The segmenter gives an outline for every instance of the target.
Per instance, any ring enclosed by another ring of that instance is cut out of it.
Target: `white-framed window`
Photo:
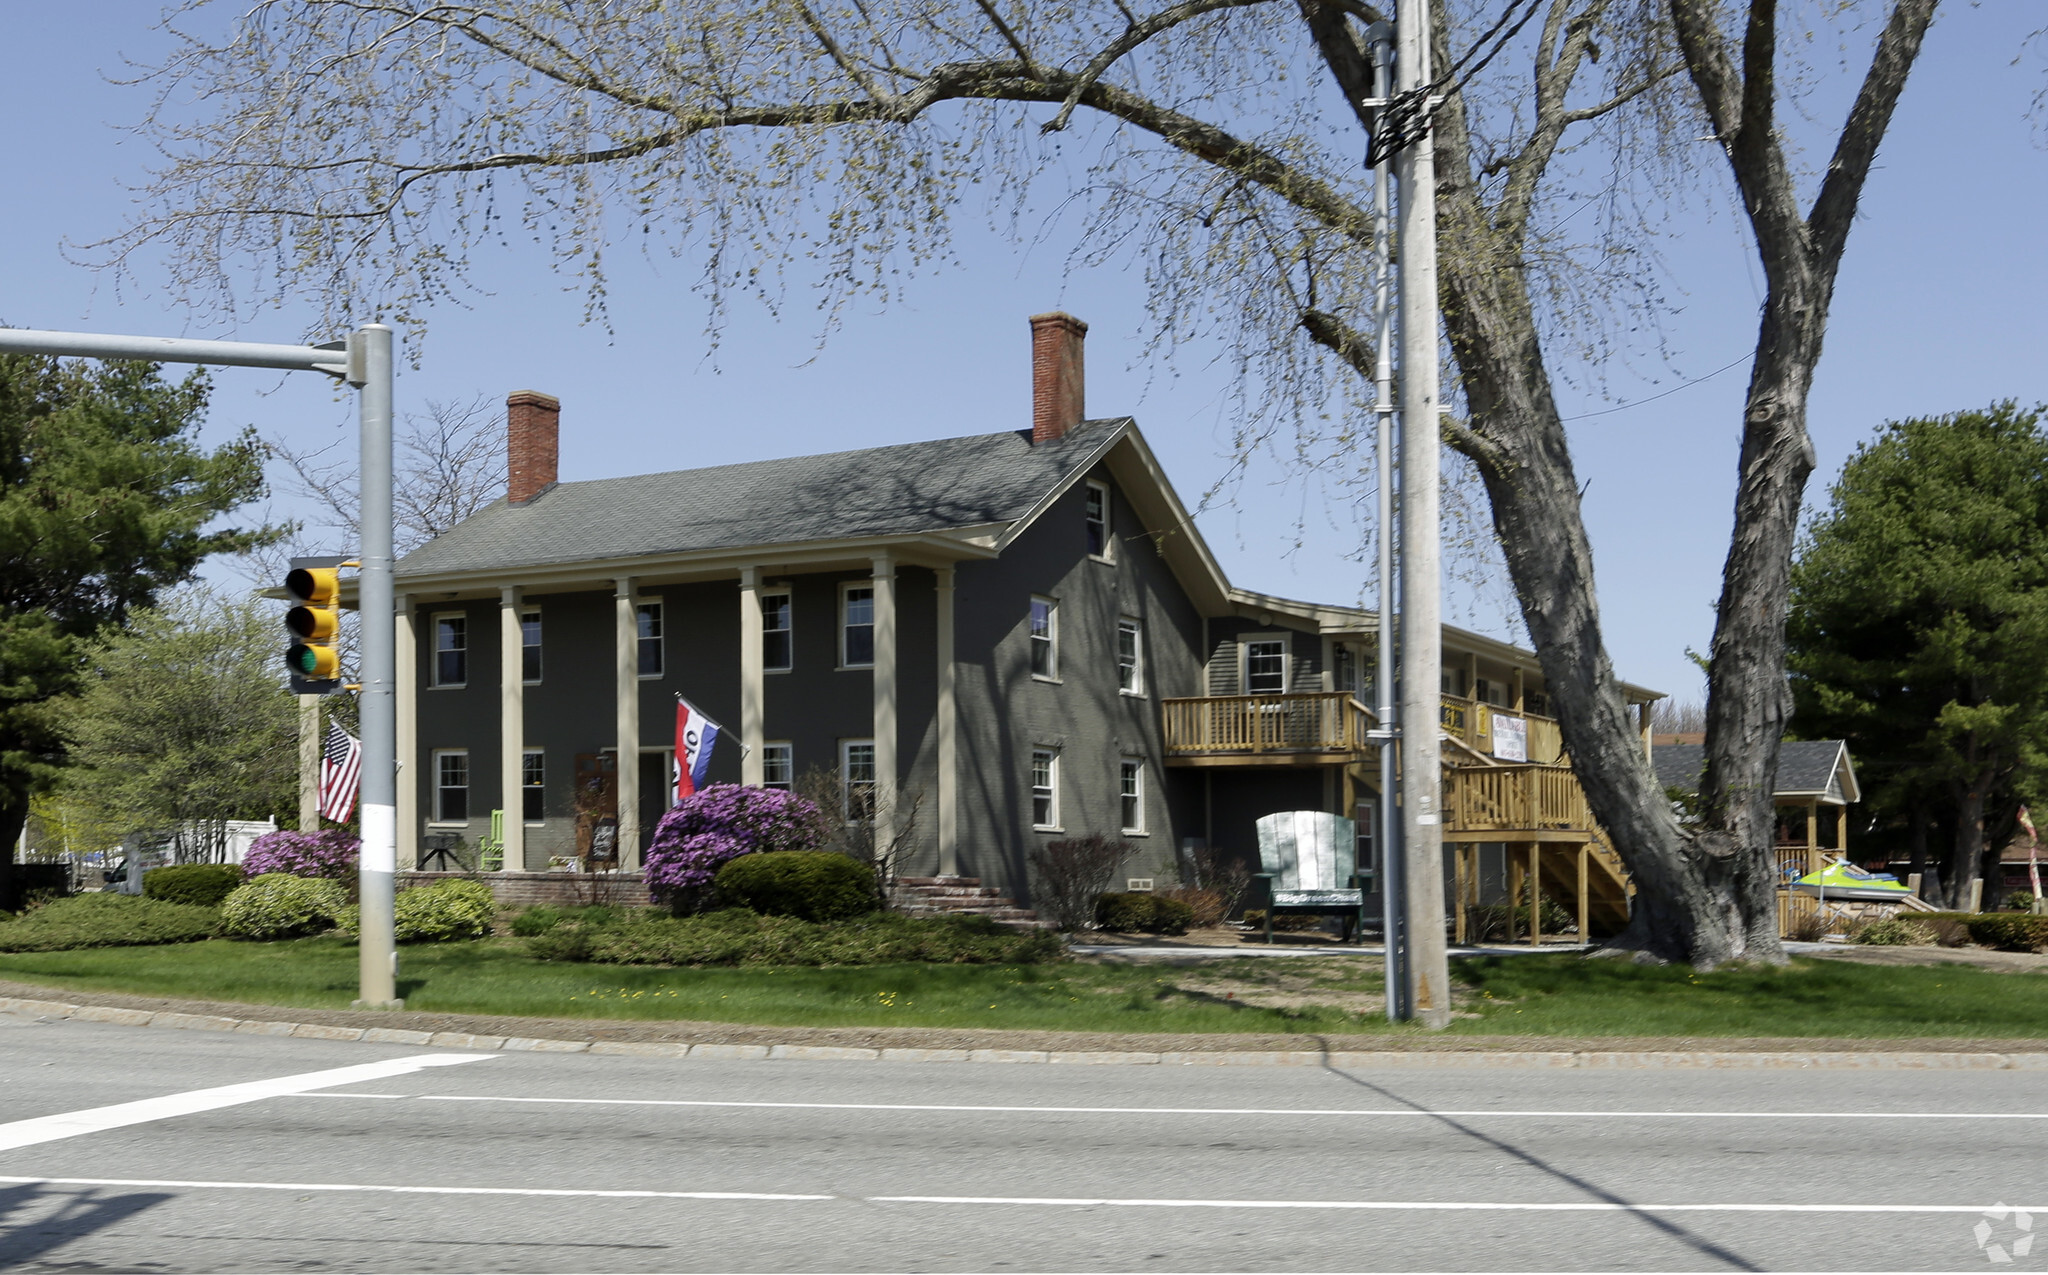
[[[1058,678],[1058,620],[1056,599],[1035,596],[1030,600],[1029,625],[1030,669],[1033,677],[1050,680]]]
[[[1376,800],[1359,801],[1354,808],[1355,836],[1355,869],[1367,890],[1374,889],[1378,868],[1377,842],[1378,826],[1378,808]]]
[[[841,785],[843,796],[843,817],[850,821],[869,818],[873,815],[877,778],[875,745],[873,739],[850,739],[841,741]]]
[[[785,741],[764,743],[762,763],[762,788],[792,791],[794,776],[792,744]]]
[[[520,620],[522,644],[521,656],[522,664],[522,681],[527,684],[539,684],[542,679],[542,618],[539,608],[526,608],[521,611]]]
[[[1136,618],[1122,617],[1118,621],[1117,643],[1117,660],[1119,689],[1123,694],[1141,696],[1145,693],[1142,662],[1142,626]]]
[[[467,684],[467,615],[463,613],[440,613],[433,617],[434,648],[432,670],[432,685],[436,687],[460,687]]]
[[[763,669],[770,672],[788,671],[793,667],[792,594],[786,590],[762,592],[759,596],[762,615]]]
[[[664,620],[662,603],[657,601],[636,602],[637,659],[638,675],[643,678],[658,678],[663,677],[665,666]]]
[[[1282,638],[1247,640],[1242,645],[1244,665],[1243,686],[1244,693],[1253,695],[1284,694],[1287,690],[1288,671],[1287,642]]]
[[[1090,480],[1086,485],[1085,502],[1085,523],[1087,550],[1090,556],[1106,560],[1112,556],[1111,519],[1111,504],[1110,489],[1106,484]]]
[[[1056,830],[1059,826],[1059,756],[1057,748],[1034,748],[1031,753],[1031,794],[1033,827],[1042,830]]]
[[[545,755],[542,749],[525,749],[522,756],[521,789],[521,816],[524,823],[539,823],[545,819]]]
[[[469,817],[468,793],[469,787],[468,751],[460,749],[434,750],[434,823],[465,823]]]
[[[1144,764],[1141,758],[1126,757],[1119,761],[1119,787],[1121,827],[1125,834],[1141,834],[1145,833]]]
[[[875,590],[871,584],[851,585],[842,586],[841,601],[841,668],[872,668],[874,661]]]

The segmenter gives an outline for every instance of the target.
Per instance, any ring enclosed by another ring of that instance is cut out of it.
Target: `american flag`
[[[361,743],[335,723],[329,724],[320,770],[319,799],[320,815],[334,822],[346,822],[357,799],[361,771]]]

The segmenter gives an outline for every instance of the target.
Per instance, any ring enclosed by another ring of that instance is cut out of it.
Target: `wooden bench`
[[[1262,871],[1254,875],[1268,883],[1269,902],[1266,911],[1266,942],[1272,943],[1274,914],[1280,912],[1338,915],[1344,919],[1343,937],[1348,943],[1364,925],[1364,890],[1356,869],[1356,831],[1353,819],[1324,812],[1296,811],[1270,814],[1256,821]]]

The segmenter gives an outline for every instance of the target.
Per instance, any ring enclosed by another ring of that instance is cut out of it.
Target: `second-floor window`
[[[792,668],[793,654],[791,616],[791,595],[787,592],[765,592],[760,595],[763,629],[763,668],[768,671],[787,671]]]
[[[539,683],[542,679],[542,619],[539,609],[528,609],[521,613],[522,657],[522,680],[527,683]]]
[[[1058,677],[1058,660],[1057,603],[1051,598],[1035,597],[1030,601],[1029,624],[1030,667],[1033,677],[1051,679]]]
[[[467,617],[462,615],[441,615],[434,619],[435,642],[433,672],[433,685],[447,687],[466,685],[467,668]]]
[[[636,604],[638,674],[642,677],[661,677],[664,672],[664,636],[662,603],[657,602]]]
[[[1280,639],[1248,641],[1244,645],[1245,676],[1244,691],[1248,694],[1284,694],[1287,689],[1287,662],[1285,641]]]
[[[872,667],[874,662],[875,591],[872,586],[850,586],[844,589],[842,597],[842,638],[841,665],[847,668]]]
[[[1142,633],[1139,620],[1127,617],[1119,620],[1117,657],[1119,689],[1125,694],[1140,695],[1144,693],[1141,660]]]

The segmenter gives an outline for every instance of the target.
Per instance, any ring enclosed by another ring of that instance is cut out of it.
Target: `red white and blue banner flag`
[[[318,794],[320,815],[334,822],[346,822],[357,798],[361,773],[361,742],[348,734],[337,724],[331,722],[325,739],[322,759],[320,764]]]
[[[677,701],[675,756],[675,782],[674,801],[678,802],[694,794],[705,782],[713,749],[722,727],[678,694]]]

